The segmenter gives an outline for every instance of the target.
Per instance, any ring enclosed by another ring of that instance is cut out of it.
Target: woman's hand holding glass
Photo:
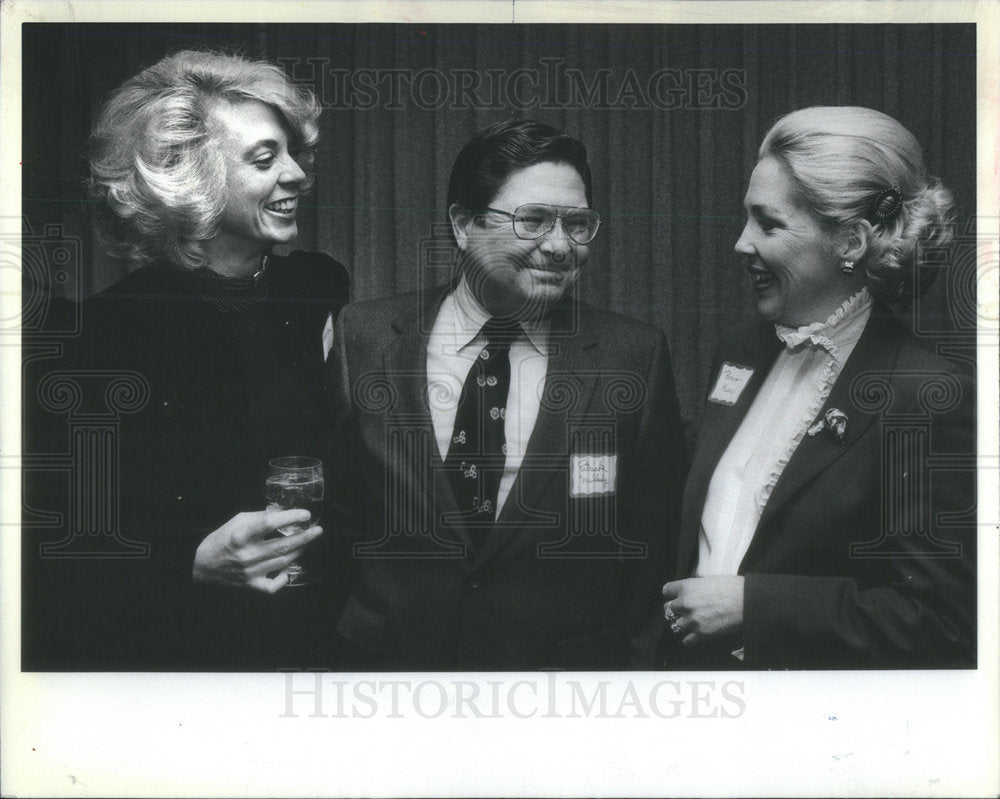
[[[310,511],[310,518],[279,528],[281,534],[287,536],[310,527],[312,523],[318,522],[322,512],[325,485],[322,462],[314,458],[302,456],[287,456],[269,461],[269,474],[266,480],[265,493],[268,511],[306,509]],[[301,563],[295,562],[288,565],[286,570],[288,586],[306,585],[319,579],[314,569],[306,569]]]
[[[322,527],[314,526],[287,536],[275,535],[281,528],[308,522],[311,516],[307,509],[239,513],[204,539],[196,551],[193,569],[193,579],[197,582],[248,588],[266,593],[274,593],[285,587],[289,579],[287,569],[295,562],[307,545],[322,534]]]

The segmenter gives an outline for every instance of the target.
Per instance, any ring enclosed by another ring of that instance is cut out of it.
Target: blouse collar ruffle
[[[839,308],[824,321],[794,328],[776,324],[775,329],[777,336],[790,351],[806,343],[821,348],[836,356],[838,344],[842,344],[859,337],[870,314],[873,302],[867,287],[863,288],[843,302]]]

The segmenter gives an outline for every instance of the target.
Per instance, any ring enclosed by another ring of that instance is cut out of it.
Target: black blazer
[[[974,384],[957,366],[922,349],[886,308],[877,306],[820,413],[835,407],[849,415],[843,444],[827,431],[804,436],[772,492],[738,572],[746,577],[743,638],[704,651],[670,647],[667,666],[739,668],[729,651],[743,644],[746,668],[842,668],[974,666],[976,631]],[[712,384],[723,362],[753,368],[753,375],[734,406],[708,401],[700,421],[698,441],[685,493],[677,576],[690,577],[696,565],[701,514],[713,471],[746,414],[782,346],[771,325],[759,319],[739,329],[719,347],[712,368]]]
[[[337,322],[333,406],[341,412],[329,462],[341,462],[340,489],[333,496],[351,593],[344,609],[334,622],[334,633],[342,640],[345,667],[406,670],[589,669],[652,665],[661,614],[659,587],[671,570],[685,458],[680,419],[664,335],[647,324],[571,301],[553,314],[545,392],[523,464],[494,528],[480,552],[473,549],[437,450],[427,397],[426,340],[447,288],[347,306]],[[616,489],[611,494],[571,497],[570,475],[584,455],[617,465]]]
[[[83,334],[72,358],[73,378],[98,408],[102,386],[92,380],[128,373],[136,389],[136,408],[118,413],[115,501],[118,505],[117,533],[124,538],[148,547],[147,558],[41,561],[48,596],[32,597],[51,606],[47,619],[38,623],[40,668],[99,669],[271,669],[281,666],[311,666],[326,662],[310,626],[314,607],[329,601],[313,589],[286,590],[272,597],[242,590],[194,586],[191,573],[195,550],[204,537],[238,512],[263,509],[267,460],[286,454],[321,454],[325,434],[323,329],[348,300],[348,276],[342,266],[323,254],[297,251],[286,257],[270,257],[266,299],[253,314],[226,315],[198,294],[191,275],[163,264],[138,269],[83,305]]]

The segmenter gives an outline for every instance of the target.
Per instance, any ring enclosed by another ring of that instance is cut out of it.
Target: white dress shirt
[[[458,403],[465,380],[480,352],[487,344],[486,336],[480,331],[491,316],[477,301],[463,276],[453,292],[443,301],[431,331],[427,346],[427,386],[430,409],[438,450],[442,460],[446,459],[451,440]],[[499,486],[496,510],[498,516],[510,492],[523,459],[538,415],[548,364],[548,322],[521,322],[522,332],[510,345],[511,382],[507,402],[504,428],[506,444],[505,468]]]
[[[826,401],[835,382],[862,333],[872,311],[872,299],[865,288],[850,298],[825,321],[794,329],[776,325],[776,333],[785,345],[765,379],[747,414],[717,465],[710,483],[702,515],[696,576],[735,575],[749,546],[768,499],[789,460]]]

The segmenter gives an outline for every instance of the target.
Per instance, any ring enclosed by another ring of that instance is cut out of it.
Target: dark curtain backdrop
[[[86,173],[84,146],[91,122],[105,93],[167,53],[183,48],[225,48],[281,62],[298,80],[314,87],[324,104],[316,189],[301,208],[299,248],[325,251],[349,266],[355,300],[413,289],[448,256],[439,246],[448,171],[459,148],[478,128],[509,115],[528,116],[564,128],[588,145],[594,174],[594,204],[605,219],[580,290],[583,299],[654,322],[669,336],[684,415],[694,417],[706,390],[709,355],[720,332],[751,309],[749,287],[731,249],[742,226],[741,200],[759,141],[773,120],[789,110],[816,104],[859,104],[886,111],[911,129],[924,146],[929,167],[955,191],[961,225],[973,218],[975,197],[975,28],[971,25],[783,25],[745,26],[561,25],[188,25],[26,25],[23,29],[23,210],[34,235],[50,230],[82,240],[84,266],[62,284],[69,298],[85,297],[119,279],[128,267],[110,262],[96,249],[82,189]],[[923,318],[951,325],[949,280],[937,280],[919,309]]]

